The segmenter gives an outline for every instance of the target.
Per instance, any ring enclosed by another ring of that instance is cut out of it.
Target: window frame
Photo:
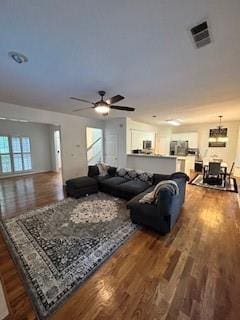
[[[2,164],[0,160],[0,176],[15,175],[21,174],[24,173],[33,172],[32,150],[31,138],[29,136],[25,135],[22,136],[18,135],[14,135],[0,134],[0,137],[8,137],[9,151],[9,153],[6,153],[0,154],[0,158],[2,154],[3,155],[10,155],[11,167],[11,172],[3,172],[2,169]],[[22,170],[16,171],[15,172],[14,163],[14,154],[21,154]],[[20,140],[20,146],[21,152],[13,152],[12,142],[12,138],[19,138]],[[31,160],[31,169],[24,170],[24,162],[23,155],[26,154],[30,154]],[[30,152],[23,152],[22,142],[22,138],[29,138]]]
[[[1,134],[0,133],[0,137],[6,137],[8,138],[8,142],[9,152],[7,153],[0,153],[0,174],[3,175],[7,175],[12,174],[13,170],[13,166],[11,152],[11,145],[9,137],[9,135]],[[5,156],[3,155],[8,155],[10,156],[11,170],[10,172],[3,172],[2,169],[3,171],[2,166],[2,156]]]

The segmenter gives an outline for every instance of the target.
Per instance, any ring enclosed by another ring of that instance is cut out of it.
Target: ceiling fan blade
[[[84,99],[74,97],[70,97],[70,99],[79,101],[87,103],[94,105],[96,105],[94,103]]]
[[[86,107],[88,108],[83,108],[74,110],[71,112],[76,112],[90,109],[94,109],[94,107]]]
[[[131,107],[121,106],[110,106],[111,109],[119,110],[126,111],[135,111],[135,108]]]
[[[114,96],[110,98],[109,98],[105,101],[109,104],[113,104],[120,101],[124,99],[126,97],[120,96],[122,95],[118,95]]]

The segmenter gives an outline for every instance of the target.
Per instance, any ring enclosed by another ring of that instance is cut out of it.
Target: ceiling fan
[[[69,98],[75,100],[93,105],[91,107],[83,108],[75,110],[72,112],[76,112],[89,109],[93,109],[98,113],[105,116],[108,115],[111,109],[125,111],[135,111],[135,108],[131,107],[114,105],[116,103],[124,99],[124,97],[120,95],[116,95],[112,97],[105,100],[104,97],[106,93],[105,91],[98,91],[98,95],[99,94],[101,98],[100,100],[96,102],[92,102],[84,99],[73,97]]]

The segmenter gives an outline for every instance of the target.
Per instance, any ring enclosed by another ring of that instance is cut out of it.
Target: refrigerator
[[[178,140],[180,141],[171,141],[170,144],[170,155],[182,156],[186,156],[188,153],[188,141],[184,141]]]

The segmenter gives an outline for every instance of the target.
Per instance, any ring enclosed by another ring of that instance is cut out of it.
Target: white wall
[[[87,163],[86,140],[86,126],[103,128],[104,122],[101,120],[97,120],[85,118],[54,112],[31,108],[0,102],[0,117],[22,119],[33,122],[58,125],[61,127],[62,149],[63,175],[64,180],[87,174]]]
[[[31,146],[32,162],[32,167],[34,172],[38,172],[51,171],[52,169],[52,161],[50,151],[50,147],[49,132],[50,126],[45,124],[30,123],[16,122],[17,121],[0,120],[0,135],[17,136],[26,136],[30,137]]]
[[[126,121],[127,126],[126,131],[127,129],[127,153],[131,153],[132,149],[135,149],[137,144],[132,141],[132,138],[138,134],[141,135],[140,139],[145,140],[150,140],[148,139],[154,140],[153,143],[153,148],[155,151],[157,135],[158,131],[158,127],[148,124],[141,122],[135,121],[130,118],[127,118],[127,123]],[[139,149],[142,149],[142,145],[141,143],[141,148]]]
[[[217,123],[196,124],[184,126],[177,127],[172,129],[172,133],[189,132],[198,132],[198,144],[200,152],[200,156],[203,158],[208,159],[212,157],[220,158],[227,162],[229,167],[233,163],[231,162],[235,161],[237,151],[238,137],[240,121],[232,121],[230,122],[223,122],[224,127],[228,128],[228,140],[227,144],[225,148],[208,148],[209,133],[209,129],[216,128]]]
[[[167,126],[162,126],[152,125],[141,122],[135,121],[130,118],[127,118],[127,153],[131,153],[132,147],[131,140],[132,130],[140,131],[144,132],[153,133],[155,134],[155,143],[154,152],[157,154],[165,155],[169,155],[170,143],[171,131],[173,130],[169,127]],[[146,135],[146,141],[148,136],[149,135]]]

